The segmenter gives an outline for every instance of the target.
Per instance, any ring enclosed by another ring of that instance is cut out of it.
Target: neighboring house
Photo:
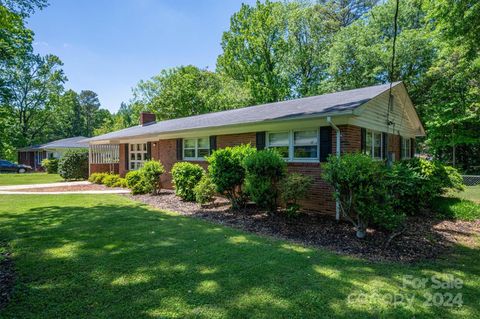
[[[315,180],[309,196],[303,203],[306,208],[328,213],[335,213],[335,203],[332,197],[332,190],[321,178],[322,166],[330,153],[338,154],[346,152],[364,152],[376,159],[393,161],[414,156],[415,137],[425,135],[424,130],[403,83],[397,82],[392,85],[392,103],[389,103],[389,84],[375,86],[304,98],[188,117],[156,122],[154,114],[142,113],[140,125],[88,139],[90,146],[90,172],[110,171],[124,175],[130,170],[138,169],[144,161],[151,158],[161,161],[168,172],[163,177],[163,185],[168,188],[172,187],[170,170],[175,162],[188,161],[197,163],[206,168],[207,164],[204,158],[216,149],[249,143],[258,149],[272,148],[278,150],[285,158],[289,172],[297,172],[312,176]]]
[[[61,158],[66,151],[72,149],[77,149],[82,148],[87,149],[89,146],[87,142],[82,142],[87,138],[82,136],[76,136],[78,137],[67,138],[54,141],[45,144],[39,145],[35,145],[23,148],[17,149],[18,157],[18,163],[31,166],[35,170],[41,169],[41,161],[46,158]]]

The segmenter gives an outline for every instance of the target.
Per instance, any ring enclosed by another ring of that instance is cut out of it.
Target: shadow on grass
[[[427,264],[412,266],[370,263],[280,241],[272,240],[206,222],[152,210],[119,198],[120,204],[101,204],[87,208],[80,206],[47,206],[29,209],[22,213],[1,213],[0,231],[12,244],[14,259],[19,277],[14,298],[4,312],[4,317],[43,317],[162,318],[252,318],[316,318],[327,317],[350,318],[393,317],[452,317],[478,313],[479,279],[478,249],[460,248],[453,264],[450,257],[437,265]],[[402,289],[403,275],[422,277],[447,273],[453,274],[466,282],[461,292],[465,295],[464,308],[425,307],[421,296],[430,290],[416,290],[410,287]],[[396,293],[418,294],[419,298],[412,306],[402,305],[396,307],[379,297],[364,303],[356,301],[349,304],[350,293],[379,294],[383,296]]]

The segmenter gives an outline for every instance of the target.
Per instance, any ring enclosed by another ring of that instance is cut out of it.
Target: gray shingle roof
[[[78,136],[76,137],[68,138],[57,140],[44,144],[38,145],[34,145],[32,146],[19,149],[19,151],[38,150],[48,149],[63,148],[88,148],[88,142],[84,142],[87,138],[83,136]]]
[[[140,125],[109,133],[91,138],[85,141],[91,142],[124,138],[131,138],[139,136],[160,134],[164,133],[197,129],[261,122],[266,121],[287,120],[312,116],[321,116],[339,112],[352,110],[356,108],[389,89],[389,84],[379,85],[327,94],[248,107],[181,118],[163,121],[148,125],[142,126]],[[402,82],[394,82],[393,86],[397,85]]]

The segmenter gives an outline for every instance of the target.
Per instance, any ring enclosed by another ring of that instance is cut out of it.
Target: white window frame
[[[373,159],[378,160],[383,160],[384,156],[383,152],[384,146],[383,134],[382,132],[368,129],[366,131],[365,143],[366,143],[367,137],[370,133],[371,135],[371,139],[372,143],[371,144],[370,155]],[[376,157],[375,154],[375,136],[376,134],[380,134],[380,157]],[[364,146],[367,147],[367,145]]]
[[[283,145],[288,147],[289,156],[283,158],[289,162],[319,162],[320,158],[320,143],[319,128],[306,128],[302,129],[284,130],[277,131],[273,131],[267,132],[266,137],[266,148],[277,147],[280,145],[270,146],[270,134],[281,133],[288,133],[288,145]],[[303,132],[305,131],[315,131],[317,138],[317,158],[298,158],[294,157],[294,146],[303,146],[301,145],[294,145],[294,132]]]
[[[145,142],[143,143],[133,143],[129,144],[128,160],[129,166],[129,170],[134,171],[132,170],[137,170],[142,167],[144,163],[147,159],[146,160],[147,150],[147,143]],[[141,160],[137,160],[137,154],[141,154]],[[140,150],[137,150],[137,145],[141,145]],[[135,154],[133,161],[132,159],[132,154]],[[133,145],[133,149],[132,151],[132,147]]]
[[[207,137],[189,138],[184,138],[182,141],[182,156],[184,160],[197,161],[205,161],[205,156],[201,157],[198,156],[198,150],[201,149],[208,149],[208,155],[206,156],[210,155],[210,138],[208,135]],[[188,140],[195,140],[195,147],[193,148],[187,148],[190,149],[194,149],[195,153],[195,157],[189,157],[185,156],[185,149],[186,151],[185,145],[185,141]],[[198,143],[199,139],[206,139],[208,143],[208,147],[206,148],[200,148],[198,147]]]
[[[411,140],[410,138],[406,138],[402,136],[401,155],[401,159],[410,159],[411,157]]]

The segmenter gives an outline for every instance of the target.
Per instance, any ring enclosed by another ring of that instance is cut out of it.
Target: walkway
[[[88,188],[89,184],[93,187],[99,187],[100,185],[91,184],[90,182],[86,181],[80,181],[78,182],[62,182],[42,184],[16,185],[0,186],[0,195],[3,194],[3,195],[8,194],[23,195],[27,194],[34,195],[41,194],[46,195],[73,194],[126,194],[131,192],[125,189],[106,189],[100,190],[96,189],[88,190],[89,189],[81,190],[75,190],[81,188]],[[36,191],[33,189],[42,189],[42,191]],[[49,188],[55,189],[51,191],[48,191]],[[61,188],[61,190],[57,189]]]

